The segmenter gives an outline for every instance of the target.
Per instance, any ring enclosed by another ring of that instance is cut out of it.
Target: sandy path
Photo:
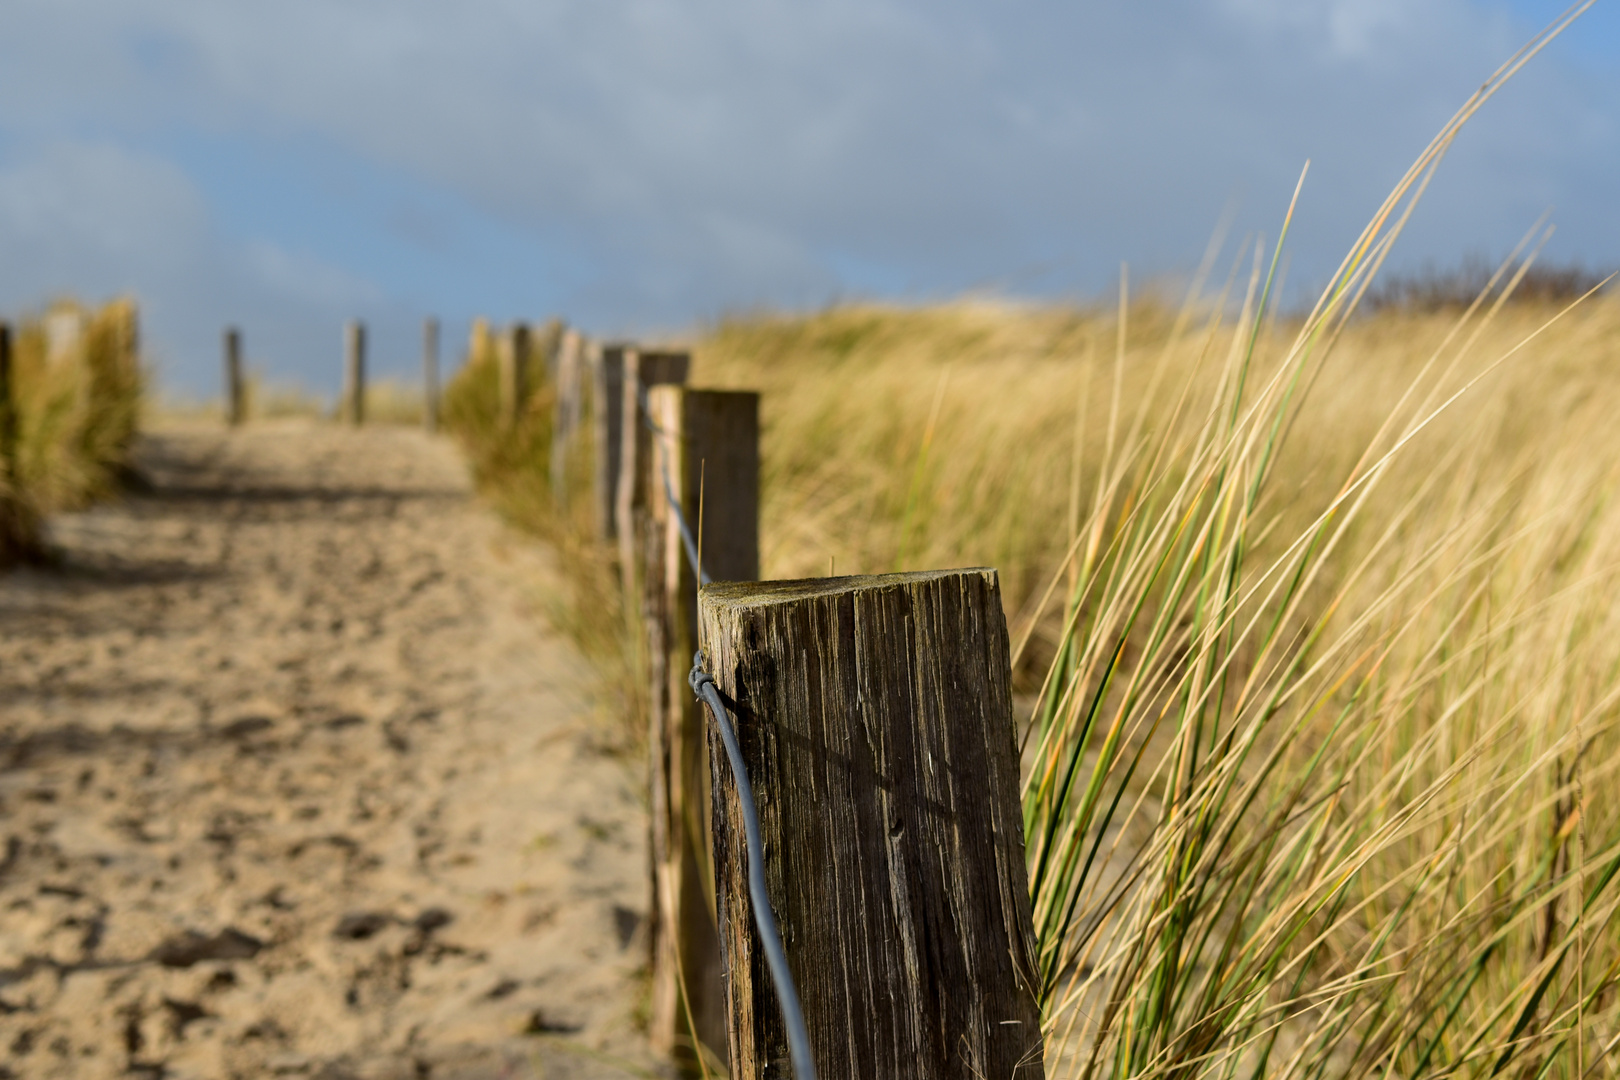
[[[464,471],[449,445],[404,430],[282,426],[229,435],[202,429],[168,429],[146,439],[141,462],[155,489],[59,523],[64,566],[0,579],[0,1077],[613,1077],[650,1074],[651,1060],[635,1027],[644,885],[643,819],[629,762],[612,752],[612,726],[593,714],[583,661],[543,620],[557,583],[541,552],[511,537],[471,502]]]

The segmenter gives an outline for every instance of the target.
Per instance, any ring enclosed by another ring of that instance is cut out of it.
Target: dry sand
[[[139,460],[152,488],[55,524],[63,565],[0,577],[0,1077],[615,1077],[657,1074],[635,1020],[642,988],[645,847],[634,763],[615,750],[615,725],[595,713],[586,663],[544,620],[559,585],[543,551],[508,534],[471,500],[464,470],[450,444],[408,431],[285,424],[227,434],[199,427],[162,429],[144,440]]]

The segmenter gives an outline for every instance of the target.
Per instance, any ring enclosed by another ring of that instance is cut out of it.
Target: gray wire
[[[679,501],[675,495],[669,470],[667,456],[660,456],[659,461],[666,500],[676,517],[688,561],[700,585],[709,585],[713,581],[701,565],[696,543]],[[648,430],[662,439],[671,439],[672,435],[653,420],[648,395],[644,386],[638,386],[637,390],[642,418]]]
[[[667,467],[667,461],[661,459],[663,477],[666,499],[675,515],[689,562],[701,586],[712,583],[712,580],[700,563],[696,545],[679,502],[675,497],[671,480]]]
[[[703,654],[696,652],[688,684],[708,707],[720,732],[735,779],[742,812],[748,857],[748,880],[751,905],[787,1032],[795,1080],[816,1080],[816,1072],[801,1007],[770,904],[763,870],[764,860],[757,813],[746,768],[729,714],[712,677],[703,670]]]

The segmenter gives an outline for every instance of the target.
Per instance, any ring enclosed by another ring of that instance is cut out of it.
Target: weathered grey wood
[[[685,352],[629,348],[625,350],[622,392],[621,446],[615,517],[618,527],[620,566],[627,591],[634,596],[635,550],[641,522],[655,486],[651,471],[651,439],[646,422],[645,395],[652,386],[685,383],[690,366],[690,355]]]
[[[704,485],[705,566],[713,579],[754,581],[759,575],[759,395],[752,392],[702,391],[667,385],[649,389],[648,406],[656,430],[652,439],[652,477],[658,486],[649,499],[643,564],[644,608],[649,656],[650,842],[653,863],[652,986],[649,1031],[655,1044],[687,1066],[692,1031],[722,1062],[726,1055],[724,984],[712,892],[707,748],[700,708],[685,681],[697,643],[696,580],[682,542],[679,520],[661,486],[666,470],[674,493],[695,530],[700,476]]]
[[[583,373],[586,363],[584,338],[577,330],[570,328],[562,333],[558,347],[554,383],[556,390],[554,405],[551,454],[549,463],[551,491],[558,508],[567,509],[572,476],[571,465],[577,452],[577,443],[583,423],[584,385]]]
[[[708,661],[722,695],[730,699],[759,811],[769,891],[800,994],[819,1072],[829,1078],[1042,1077],[1043,1066],[1010,687],[1008,640],[995,571],[970,570],[708,586],[700,596],[700,619]],[[747,900],[745,849],[736,794],[723,748],[710,725],[716,877],[722,945],[727,960],[732,1078],[788,1076],[785,1035]]]
[[[345,326],[345,378],[341,409],[342,419],[356,426],[364,423],[365,379],[365,348],[366,338],[364,324],[358,320],[351,320]]]
[[[225,418],[227,425],[234,427],[242,424],[245,419],[245,394],[241,350],[241,336],[237,327],[228,327],[224,333]]]
[[[440,391],[439,368],[439,323],[435,317],[426,317],[423,326],[423,425],[426,432],[434,433],[438,430]]]
[[[547,320],[536,333],[532,334],[531,349],[536,359],[535,378],[555,387],[557,377],[561,343],[567,328],[562,319],[554,317]]]
[[[601,344],[591,351],[591,403],[593,438],[593,494],[597,537],[603,543],[614,543],[619,533],[616,516],[622,434],[622,389],[624,381],[624,359],[627,346],[622,344]]]
[[[530,351],[531,335],[526,323],[516,322],[500,340],[497,352],[499,365],[500,403],[503,424],[509,428],[515,427],[521,418],[528,399],[531,361]]]

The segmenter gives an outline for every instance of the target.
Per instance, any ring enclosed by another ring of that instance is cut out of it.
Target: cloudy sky
[[[336,383],[343,318],[368,319],[377,368],[415,371],[421,317],[436,313],[457,347],[472,315],[539,319],[556,313],[598,334],[656,333],[753,307],[802,308],[853,297],[934,298],[972,290],[1031,297],[1093,297],[1110,289],[1123,260],[1137,279],[1188,271],[1229,206],[1235,235],[1274,235],[1302,164],[1313,161],[1292,247],[1291,281],[1319,283],[1399,174],[1471,91],[1564,5],[1526,0],[693,0],[5,0],[0,10],[0,311],[16,315],[56,295],[140,297],[150,349],[169,388],[213,392],[222,325],[241,324],[253,362],[274,376],[326,390]],[[1620,0],[1603,0],[1503,93],[1459,140],[1398,253],[1406,267],[1504,251],[1547,209],[1560,227],[1549,255],[1609,268],[1620,260]]]

